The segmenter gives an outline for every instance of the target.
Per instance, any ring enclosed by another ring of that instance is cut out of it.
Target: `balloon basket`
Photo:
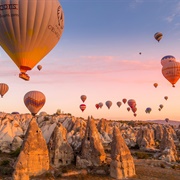
[[[19,77],[27,81],[29,81],[30,77],[25,73],[21,73],[20,72]]]

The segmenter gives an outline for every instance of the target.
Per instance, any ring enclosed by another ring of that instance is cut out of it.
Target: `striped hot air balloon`
[[[176,58],[174,56],[170,55],[168,55],[164,56],[161,60],[161,64],[163,67],[166,63],[170,62],[174,61],[172,62],[176,62]]]
[[[81,104],[80,107],[80,108],[82,112],[86,109],[86,105],[85,104]]]
[[[158,32],[154,34],[154,37],[158,42],[162,39],[163,35],[161,32]]]
[[[5,94],[6,94],[9,89],[8,85],[4,83],[0,83],[0,94],[2,98]]]
[[[174,88],[176,83],[179,79],[180,77],[180,64],[179,62],[175,62],[171,61],[172,62],[167,62],[162,68],[162,73],[165,78],[171,83]]]
[[[24,103],[28,109],[31,113],[32,115],[36,115],[39,111],[44,105],[46,100],[45,96],[42,92],[38,91],[29,91],[29,92],[25,94],[24,99]]]

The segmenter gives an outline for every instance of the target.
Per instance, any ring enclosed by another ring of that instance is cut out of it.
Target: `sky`
[[[44,106],[40,111],[44,111],[50,114],[55,113],[57,109],[61,109],[64,113],[71,113],[73,116],[86,118],[91,115],[95,118],[104,118],[114,120],[153,120],[169,118],[171,120],[180,120],[180,82],[177,82],[175,89],[164,77],[161,71],[162,67],[160,62],[163,57],[167,55],[173,55],[176,59],[176,61],[180,61],[180,0],[61,0],[60,2],[64,11],[65,22],[63,35],[57,45],[38,63],[44,67],[39,72],[36,67],[27,73],[31,76],[30,81],[24,81],[18,77],[19,70],[7,54],[0,47],[0,82],[8,84],[9,90],[0,101],[0,111],[9,112],[17,111],[24,114],[29,112],[24,103],[23,99],[25,94],[30,91],[35,90],[43,92],[46,97],[46,102]],[[128,104],[123,104],[120,108],[116,105],[117,101],[122,101],[123,98],[135,100],[137,105],[137,115],[135,118],[132,112],[127,111]],[[83,94],[87,96],[86,105],[86,110],[82,113],[79,107],[82,102],[80,98]],[[158,43],[154,38],[155,32],[163,32],[163,39]],[[104,103],[109,100],[113,102],[112,106],[109,110]],[[101,102],[104,104],[102,108],[97,110],[95,104]],[[145,113],[147,106],[153,109],[149,115]],[[158,110],[160,104],[165,105],[161,111]],[[155,83],[159,83],[157,89],[152,85]],[[164,96],[168,96],[168,100],[164,100]]]

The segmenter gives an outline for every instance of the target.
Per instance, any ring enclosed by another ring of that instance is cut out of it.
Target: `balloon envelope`
[[[132,108],[131,109],[135,107],[136,105],[136,101],[133,99],[129,99],[128,101],[128,105]]]
[[[158,106],[162,109],[164,106],[161,104]]]
[[[127,111],[130,111],[130,107],[127,107]]]
[[[87,97],[86,95],[81,95],[81,97],[80,97],[83,103],[84,102],[86,102],[84,101],[88,98]]]
[[[146,108],[145,112],[148,113],[149,113],[153,110],[149,107],[147,108]]]
[[[119,107],[123,104],[119,101],[117,103],[118,108]]]
[[[168,96],[165,96],[164,99],[167,100],[168,100]]]
[[[85,104],[81,104],[80,107],[80,108],[82,112],[86,109],[86,105]]]
[[[155,83],[153,84],[156,89],[158,87],[158,83]]]
[[[124,98],[123,100],[122,98],[122,102],[125,104],[127,101],[128,100]]]
[[[43,68],[41,67],[43,66],[39,65],[37,67],[39,71]]]
[[[45,96],[42,92],[38,91],[31,91],[27,93],[26,93],[24,97],[24,103],[28,109],[31,113],[32,115],[36,115],[39,111],[44,105],[46,100]]]
[[[99,104],[95,104],[95,106],[98,110],[99,108]]]
[[[161,32],[158,32],[154,34],[154,37],[158,42],[162,39],[163,35]]]
[[[163,67],[166,63],[171,62],[176,62],[176,58],[173,56],[171,55],[168,55],[164,56],[161,60],[161,64]]]
[[[101,101],[99,104],[100,109],[101,107],[102,109],[103,104]]]
[[[64,14],[61,6],[58,0],[12,0],[10,1],[0,0],[1,7],[0,30],[0,42],[1,46],[14,62],[21,72],[19,76],[20,77],[26,80],[29,80],[26,74],[25,75],[26,71],[30,70],[45,56],[53,49],[60,39],[63,32],[64,26]]]
[[[106,101],[106,105],[108,108],[109,110],[112,105],[112,102],[110,101]]]
[[[5,94],[6,94],[9,89],[8,85],[4,83],[0,83],[0,94],[2,98]]]
[[[171,83],[174,88],[176,83],[179,79],[180,77],[180,63],[178,62],[168,62],[163,66],[162,71],[162,73],[165,78]]]
[[[165,120],[168,124],[169,121],[169,118],[165,118]]]

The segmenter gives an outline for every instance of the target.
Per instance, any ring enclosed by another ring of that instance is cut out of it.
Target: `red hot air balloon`
[[[137,110],[137,108],[135,107],[132,108],[133,113],[135,113]]]
[[[138,116],[136,115],[138,114],[134,113],[134,117]]]
[[[158,87],[158,83],[155,83],[153,84],[156,89]]]
[[[122,98],[122,102],[125,104],[127,101],[128,100],[124,98],[123,100]]]
[[[82,112],[86,109],[86,105],[85,104],[81,104],[80,107],[80,108]]]
[[[130,111],[130,107],[127,107],[127,111]]]
[[[100,106],[99,105],[99,104],[95,104],[95,106],[98,110]]]
[[[85,102],[85,101],[87,98],[87,96],[85,95],[81,95],[81,97],[80,97],[83,102]]]
[[[131,109],[135,107],[136,105],[136,101],[133,99],[129,99],[128,101],[128,105],[132,108]]]

